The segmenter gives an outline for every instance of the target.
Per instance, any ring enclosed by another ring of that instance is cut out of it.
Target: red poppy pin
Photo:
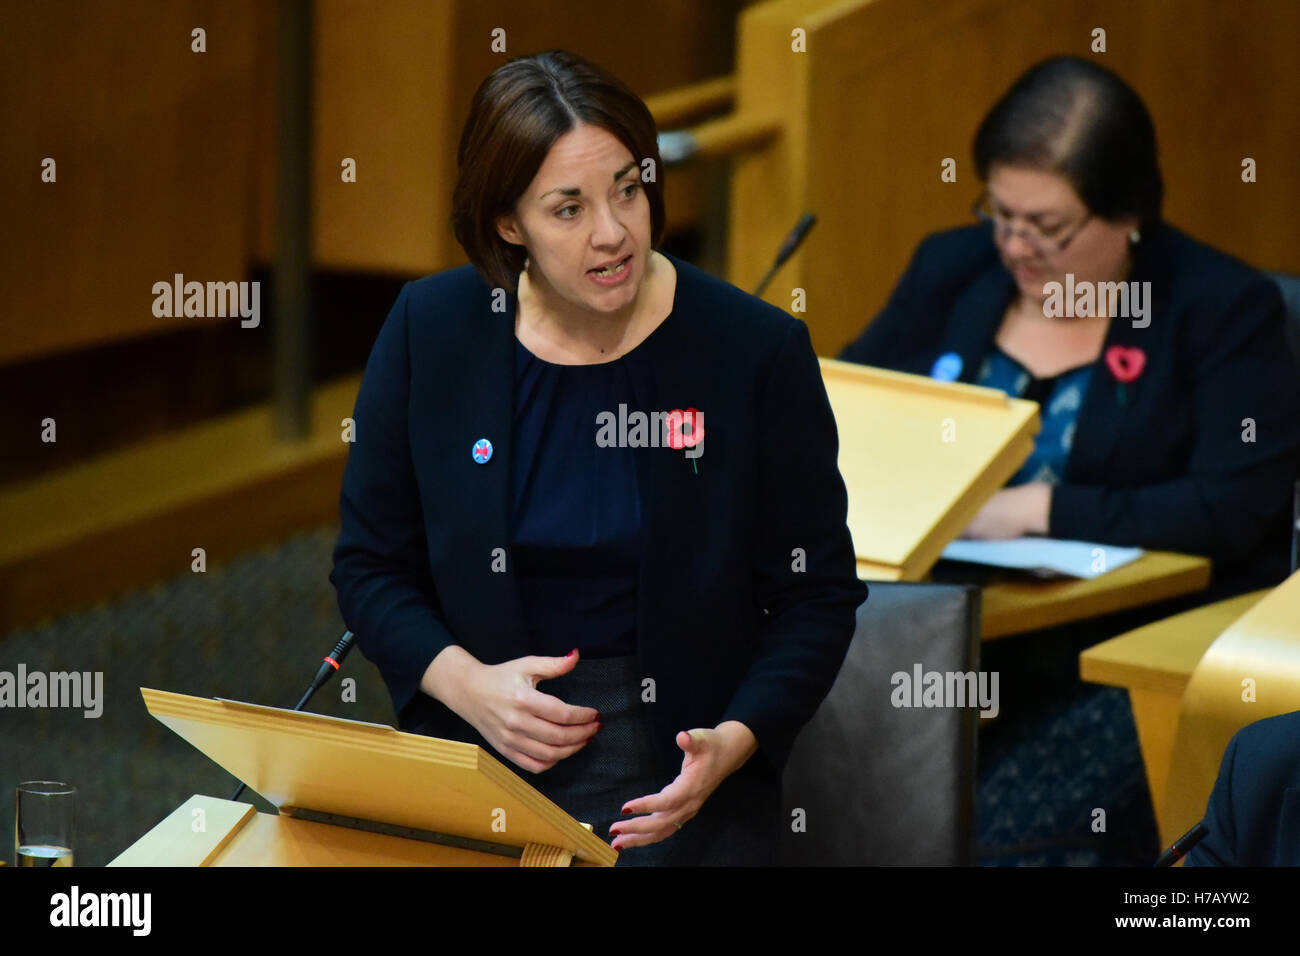
[[[1126,386],[1137,380],[1145,368],[1146,356],[1143,350],[1135,347],[1131,348],[1118,345],[1113,345],[1105,351],[1105,359],[1110,372],[1117,382],[1117,403],[1123,405],[1127,402]]]
[[[695,408],[689,408],[685,410],[677,409],[668,412],[665,418],[667,432],[666,439],[669,446],[677,451],[685,448],[698,449],[694,454],[688,452],[687,457],[691,459],[694,473],[698,474],[697,460],[702,454],[702,445],[705,434],[702,412]]]

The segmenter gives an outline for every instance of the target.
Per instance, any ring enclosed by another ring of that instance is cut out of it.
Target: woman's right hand
[[[573,706],[536,689],[537,682],[567,674],[579,662],[577,649],[564,657],[527,656],[495,665],[484,665],[458,645],[450,645],[437,655],[426,671],[420,687],[467,721],[501,754],[523,769],[538,773],[580,750],[600,728],[599,713],[591,707]]]

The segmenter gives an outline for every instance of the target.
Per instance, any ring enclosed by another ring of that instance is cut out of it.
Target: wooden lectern
[[[1031,455],[1039,426],[1039,405],[996,390],[822,358],[820,362],[823,379],[836,420],[840,445],[838,463],[848,491],[848,523],[855,549],[859,577],[866,580],[917,581],[925,578],[945,548]],[[1136,561],[1090,580],[1025,581],[1013,577],[984,585],[981,595],[981,630],[985,640],[1097,616],[1190,593],[1209,585],[1210,561],[1198,556],[1149,551]]]
[[[256,812],[254,805],[194,795],[108,865],[113,866],[523,866],[614,865],[618,853],[479,746],[402,732],[388,726],[220,699],[210,699],[140,688],[150,713],[279,808],[279,815]]]
[[[929,572],[944,548],[961,533],[978,512],[1031,455],[1039,425],[1038,405],[997,390],[823,358],[819,362],[840,438],[838,464],[848,492],[848,523],[857,556],[859,577],[868,580],[919,581]]]

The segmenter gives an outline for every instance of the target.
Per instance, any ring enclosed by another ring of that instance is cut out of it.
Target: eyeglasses
[[[979,221],[993,224],[996,233],[1004,237],[1017,234],[1024,239],[1042,256],[1052,256],[1063,251],[1093,217],[1093,213],[1087,213],[1073,228],[1059,226],[1049,230],[1045,230],[1031,223],[1020,229],[1010,228],[1010,217],[1004,215],[992,206],[989,195],[985,191],[975,202],[972,207],[973,214]]]

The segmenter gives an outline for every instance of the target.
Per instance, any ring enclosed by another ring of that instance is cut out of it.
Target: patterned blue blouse
[[[984,360],[977,377],[977,384],[1002,390],[1009,395],[1038,402],[1041,407],[1042,428],[1036,438],[1034,450],[1024,465],[1006,484],[1012,486],[1037,481],[1059,484],[1065,480],[1077,415],[1086,395],[1095,363],[1090,363],[1041,379],[1036,378],[1018,362],[995,345]]]

